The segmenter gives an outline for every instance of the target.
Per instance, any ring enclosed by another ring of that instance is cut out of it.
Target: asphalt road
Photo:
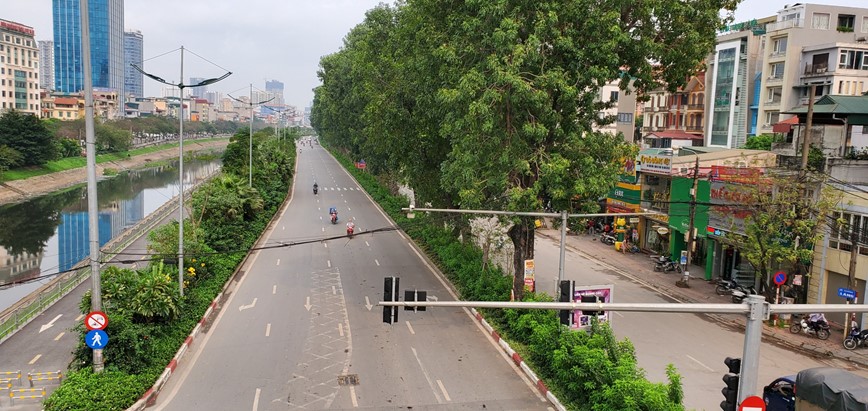
[[[704,315],[683,313],[663,313],[613,312],[612,325],[618,339],[628,338],[635,346],[639,366],[645,369],[649,380],[656,382],[666,382],[666,364],[674,364],[681,375],[685,397],[684,404],[687,409],[706,410],[718,410],[723,397],[720,390],[724,387],[722,377],[727,371],[723,361],[726,356],[742,357],[744,332],[714,322]],[[611,265],[574,252],[568,248],[565,259],[564,278],[576,281],[576,285],[614,285],[614,303],[672,303],[671,299],[614,269]],[[848,363],[835,359],[817,359],[763,342],[761,349],[758,392],[760,396],[762,387],[780,376],[792,375],[803,369],[824,366],[851,369]],[[535,245],[535,259],[537,286],[553,296],[558,273],[559,243],[538,235]],[[610,262],[616,265],[618,256]],[[863,371],[851,370],[863,376]]]
[[[416,313],[400,311],[398,324],[383,324],[381,308],[373,306],[382,296],[384,276],[398,276],[401,290],[419,289],[440,300],[453,300],[454,296],[403,234],[397,231],[370,232],[393,227],[391,222],[327,152],[315,144],[300,151],[293,197],[264,239],[266,244],[295,244],[290,247],[259,251],[250,258],[244,273],[206,336],[188,353],[158,397],[156,410],[222,409],[245,410],[324,409],[403,409],[426,410],[447,409],[542,410],[551,408],[464,309],[442,309]],[[355,238],[320,239],[344,235],[347,220],[356,222]],[[328,220],[328,207],[338,207],[340,221],[333,225]],[[320,185],[318,196],[311,190],[314,180]]]

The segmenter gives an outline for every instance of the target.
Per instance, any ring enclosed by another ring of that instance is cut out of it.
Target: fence
[[[0,313],[0,343],[2,343],[52,305],[73,290],[91,275],[89,259],[85,259],[74,266],[71,271],[61,274],[12,306]],[[101,250],[104,253],[114,253],[122,250],[136,240],[150,231],[163,219],[177,208],[177,201],[171,200],[147,216],[134,226],[126,230],[103,246]],[[193,185],[185,192],[188,199],[195,188],[215,175],[216,171]]]
[[[40,388],[30,388],[10,390],[9,396],[11,401],[11,405],[15,405],[14,404],[15,399],[40,399],[45,398],[46,394],[46,390],[44,386]]]
[[[31,389],[34,385],[34,381],[45,381],[58,380],[58,382],[62,382],[63,377],[62,372],[58,370],[53,372],[48,372],[28,373],[28,379]]]

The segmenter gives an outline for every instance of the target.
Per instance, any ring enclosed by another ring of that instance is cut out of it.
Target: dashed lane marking
[[[65,333],[66,332],[60,332],[54,339],[54,341],[58,341]]]
[[[40,354],[38,354],[27,364],[32,365],[41,358],[42,355]]]
[[[277,285],[273,285],[272,294],[276,294],[277,289]]]
[[[255,394],[253,404],[252,411],[258,411],[258,405],[261,392],[261,388],[257,388],[255,392]]]
[[[689,355],[685,354],[689,359],[695,362],[706,369],[711,372],[714,372],[714,370],[698,360],[693,357]]]
[[[83,319],[85,315],[83,314],[79,314],[81,315],[77,316],[75,320],[76,322],[81,321],[82,317]]]
[[[366,246],[370,247],[370,243],[369,245],[368,241],[365,241]]]
[[[415,335],[415,332],[409,321],[406,321],[406,324],[408,328],[410,333],[413,335]]]
[[[375,262],[377,266],[380,266],[380,264],[378,260],[376,259],[375,258]]]
[[[280,259],[277,259],[276,264],[278,267],[280,264]]]
[[[445,397],[446,401],[451,401],[451,399],[442,382],[442,381],[438,379],[436,381],[438,385]]]
[[[265,334],[266,337],[269,337],[270,335],[271,327],[271,323],[267,323]]]

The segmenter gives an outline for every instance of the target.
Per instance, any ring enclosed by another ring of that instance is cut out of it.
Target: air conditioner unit
[[[863,42],[868,41],[868,37],[864,36],[860,36],[862,37],[857,37],[855,40],[858,42]]]

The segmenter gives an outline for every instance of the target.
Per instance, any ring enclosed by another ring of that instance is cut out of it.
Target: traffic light
[[[567,280],[562,280],[559,284],[559,302],[571,302],[572,288],[572,282]],[[560,310],[559,315],[560,323],[567,326],[571,325],[572,315],[572,310]]]
[[[596,303],[600,301],[597,295],[581,295],[581,303]],[[603,311],[593,311],[583,310],[581,314],[586,315],[598,316],[603,314]]]
[[[724,363],[727,367],[728,371],[722,378],[726,386],[721,391],[725,398],[721,403],[720,406],[723,411],[736,411],[738,406],[738,390],[741,367],[741,358],[726,357]]]
[[[395,277],[384,277],[384,296],[383,301],[390,302],[398,301],[399,278]],[[383,306],[383,322],[390,324],[398,321],[398,311],[397,307],[391,306]]]

